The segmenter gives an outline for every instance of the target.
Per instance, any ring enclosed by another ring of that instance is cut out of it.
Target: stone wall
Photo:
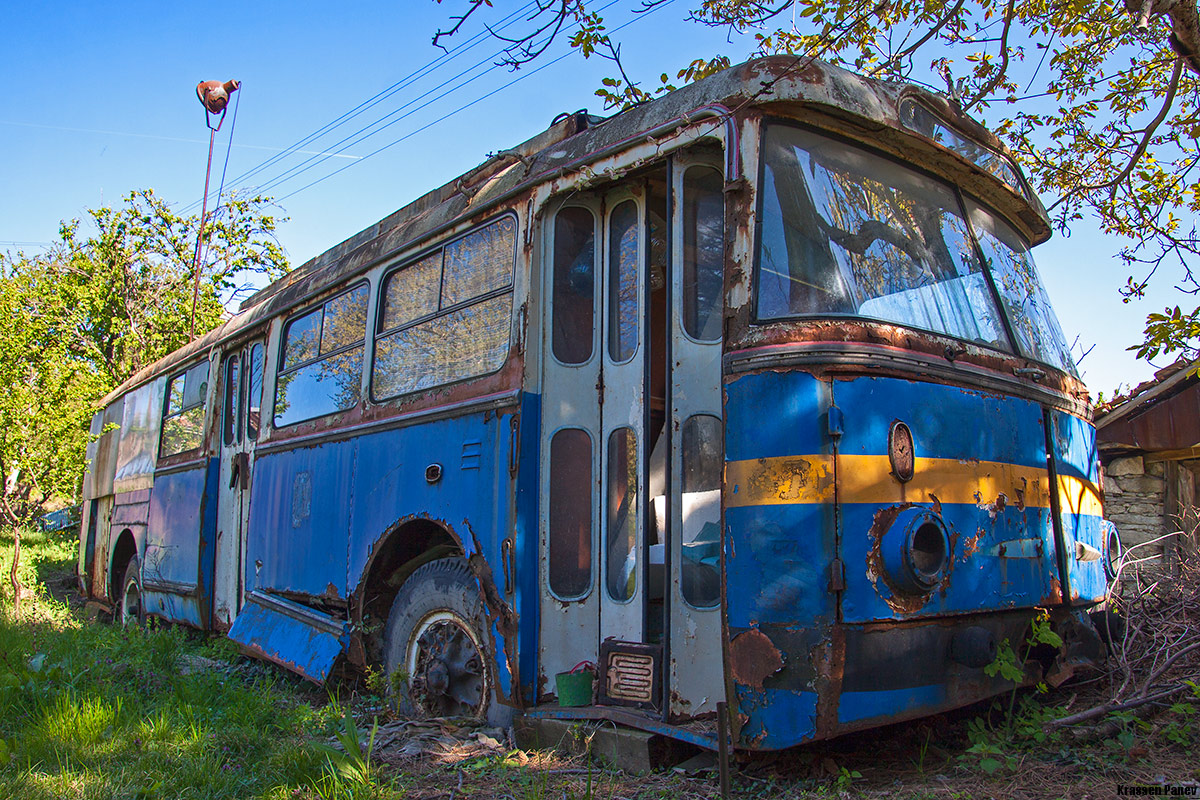
[[[1146,463],[1141,456],[1116,458],[1101,468],[1102,482],[1105,500],[1105,516],[1117,525],[1124,548],[1140,545],[1162,536],[1167,531],[1165,515],[1166,492],[1165,467],[1163,462]],[[1163,553],[1163,548],[1160,542],[1134,551],[1136,557],[1145,557]]]

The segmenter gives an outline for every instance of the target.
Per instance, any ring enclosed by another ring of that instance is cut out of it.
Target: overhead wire
[[[255,188],[260,192],[266,192],[320,165],[350,148],[368,139],[470,84],[504,65],[494,60],[509,50],[506,45],[435,87],[414,98],[383,117],[361,128],[330,146],[336,148],[311,157]],[[456,81],[489,61],[491,66],[394,119],[388,120],[406,109]],[[598,11],[604,11],[621,0],[611,0]],[[543,68],[538,69],[526,74],[535,74]]]
[[[497,89],[477,97],[430,122],[347,164],[277,199],[281,201],[313,187],[353,166],[373,157],[410,138],[466,110],[487,98],[512,86],[560,62],[573,54],[573,49],[568,51],[532,70],[523,72]],[[416,112],[460,89],[492,71],[493,67],[469,79],[418,108],[359,139],[348,147],[374,135]],[[674,4],[677,0],[668,0],[668,2],[641,13],[612,30],[615,34],[660,9]],[[281,176],[261,189],[266,190],[282,184],[317,166],[333,155],[329,155],[321,161],[291,175]],[[620,0],[614,0],[599,10],[603,11]],[[467,70],[459,74],[456,78],[471,71]]]
[[[289,146],[232,179],[231,183],[236,185],[280,162],[330,131],[357,117],[436,70],[460,57],[491,37],[491,31],[480,31],[457,46],[429,61],[395,82]],[[508,27],[514,19],[534,6],[535,2],[528,2],[502,19],[492,30],[502,30]],[[184,213],[200,204],[198,199],[184,208]]]

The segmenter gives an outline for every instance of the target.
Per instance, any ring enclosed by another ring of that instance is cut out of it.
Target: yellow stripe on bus
[[[1049,481],[1045,469],[1000,462],[929,458],[916,458],[913,480],[903,484],[891,474],[891,464],[886,455],[841,455],[840,460],[841,483],[836,497],[843,503],[884,504],[932,502],[994,506],[1002,494],[1005,505],[1050,508]],[[835,501],[834,457],[829,455],[803,455],[734,461],[726,464],[727,507],[821,503]],[[1096,486],[1072,477],[1059,477],[1063,512],[1100,516],[1102,509]]]

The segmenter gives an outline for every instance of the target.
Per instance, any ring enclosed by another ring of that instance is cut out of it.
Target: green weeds
[[[73,535],[28,533],[22,537],[22,582],[35,592],[23,598],[21,618],[13,618],[10,586],[0,587],[0,797],[35,800],[42,798],[239,798],[351,800],[400,796],[370,765],[370,752],[347,748],[347,761],[332,768],[328,755],[316,741],[337,732],[340,740],[354,724],[348,714],[326,704],[309,705],[299,684],[269,668],[238,658],[234,644],[218,638],[205,641],[181,629],[163,626],[129,629],[81,622],[66,604],[50,596],[45,587],[48,574],[61,584],[73,571],[76,544]],[[0,570],[7,576],[12,554],[11,533],[0,531]],[[209,658],[222,666],[180,669],[188,660],[207,663]]]

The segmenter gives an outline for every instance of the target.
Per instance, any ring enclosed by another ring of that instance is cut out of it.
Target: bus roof
[[[539,184],[561,178],[610,153],[645,142],[706,118],[730,119],[752,108],[794,117],[799,109],[808,109],[807,122],[868,141],[873,146],[938,169],[958,185],[971,185],[1036,244],[1050,237],[1049,217],[1034,194],[1019,195],[978,165],[905,127],[900,120],[900,102],[913,96],[970,139],[1006,156],[1008,151],[996,137],[943,96],[909,84],[870,79],[815,59],[792,56],[771,56],[746,62],[606,119],[580,112],[559,116],[547,130],[513,148],[492,155],[478,167],[428,193],[271,283],[242,302],[238,313],[207,334],[141,370],[103,399],[105,406],[128,391],[208,350],[211,346],[249,330],[372,268],[375,264],[413,250],[448,228],[498,212],[503,202]]]

